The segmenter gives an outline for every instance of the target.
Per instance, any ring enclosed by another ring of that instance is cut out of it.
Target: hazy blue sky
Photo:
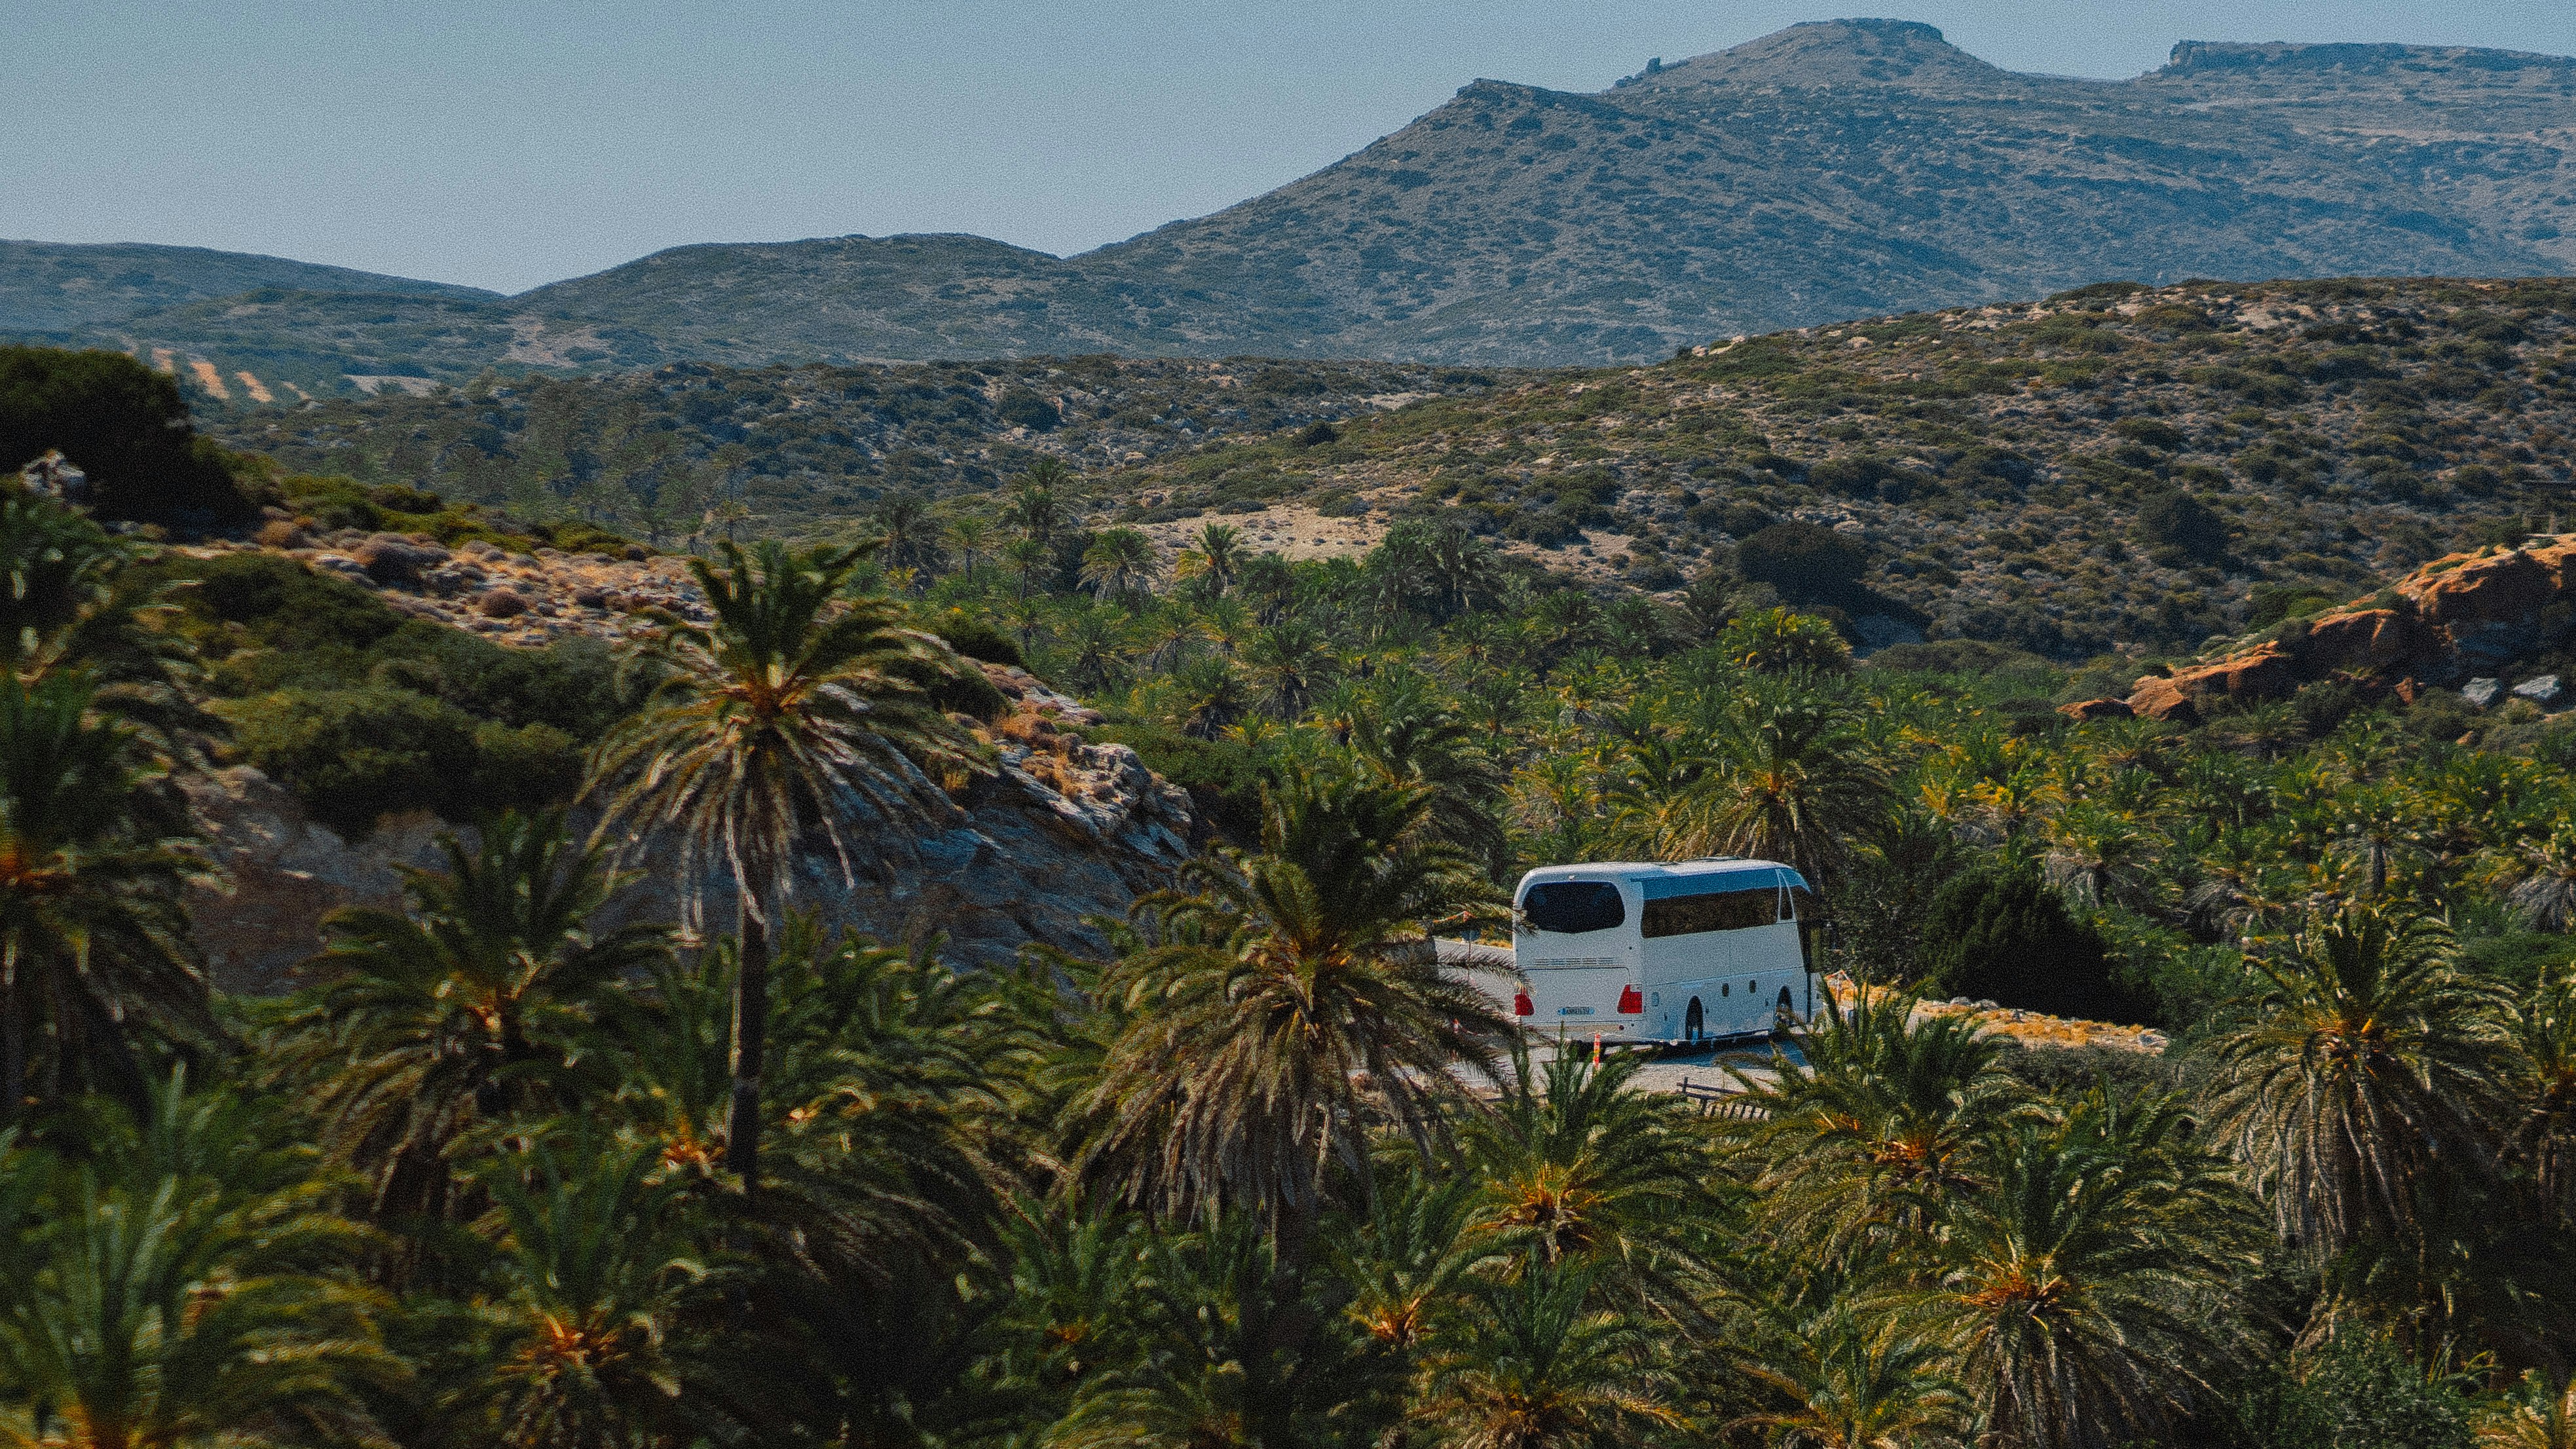
[[[1310,0],[1303,4],[1158,0],[848,5],[445,0],[222,3],[0,0],[11,89],[0,145],[0,236],[68,241],[139,240],[257,251],[509,290],[598,269],[678,242],[966,230],[1059,253],[1083,250],[1256,194],[1346,155],[1482,77],[1594,91],[1659,55],[1671,61],[1849,10],[1845,0]],[[1886,12],[1939,25],[1954,43],[2007,68],[2115,78],[2158,66],[2174,39],[2392,40],[2576,53],[2576,2],[2554,0],[1920,0]]]

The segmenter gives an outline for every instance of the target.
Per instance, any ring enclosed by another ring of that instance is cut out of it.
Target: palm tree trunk
[[[20,986],[13,979],[0,986],[0,1125],[14,1121],[23,1113],[26,1094],[26,1053]]]
[[[726,1167],[741,1176],[746,1194],[754,1190],[761,1119],[760,1099],[769,1006],[769,948],[766,923],[747,892],[738,914],[738,963],[733,995],[729,1063],[732,1086],[727,1128]]]

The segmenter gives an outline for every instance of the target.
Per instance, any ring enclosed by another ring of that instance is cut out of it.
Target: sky
[[[13,84],[0,138],[0,237],[55,241],[142,241],[257,252],[509,291],[599,270],[673,244],[959,230],[1065,255],[1229,205],[1329,164],[1439,104],[1476,77],[1591,92],[1645,66],[1724,48],[1803,20],[1880,13],[1937,25],[1952,43],[2008,69],[2111,78],[2154,69],[2176,39],[2412,42],[2576,54],[2576,3],[2562,0],[1919,0],[1881,11],[1828,0],[988,0],[838,5],[769,0],[594,4],[557,0],[264,1],[0,0]]]

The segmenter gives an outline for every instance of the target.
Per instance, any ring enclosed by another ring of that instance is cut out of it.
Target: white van
[[[1570,1039],[1683,1044],[1765,1035],[1788,1020],[1806,1020],[1814,1011],[1813,947],[1817,923],[1811,891],[1798,871],[1775,862],[1716,858],[1673,863],[1613,863],[1540,867],[1525,874],[1515,895],[1514,959],[1527,984],[1514,995],[1514,1012],[1526,1026]]]

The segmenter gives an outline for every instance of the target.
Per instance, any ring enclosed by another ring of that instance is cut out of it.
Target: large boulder
[[[2295,651],[2303,673],[2313,676],[2338,671],[2360,671],[2402,663],[2421,656],[2436,645],[2410,608],[2346,608],[2325,614],[2314,621]]]

